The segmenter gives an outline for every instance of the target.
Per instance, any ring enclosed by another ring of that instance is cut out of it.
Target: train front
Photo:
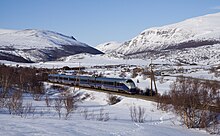
[[[137,92],[135,84],[131,79],[127,79],[129,80],[126,80],[126,86],[128,87],[129,91],[128,93],[132,94],[136,94]]]

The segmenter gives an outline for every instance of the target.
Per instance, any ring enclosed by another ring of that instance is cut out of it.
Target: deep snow
[[[68,120],[61,119],[59,120],[57,114],[52,107],[47,108],[44,101],[32,101],[34,106],[36,105],[36,114],[34,117],[31,115],[26,118],[23,118],[6,114],[1,114],[0,122],[0,129],[1,135],[14,136],[25,136],[34,135],[45,136],[52,135],[59,136],[57,135],[76,136],[147,136],[156,136],[160,135],[179,136],[205,136],[210,134],[200,130],[188,129],[182,126],[174,114],[170,112],[164,112],[156,109],[156,104],[157,103],[138,99],[122,97],[122,101],[116,104],[111,106],[107,105],[105,93],[95,92],[82,89],[81,88],[80,92],[85,92],[91,94],[93,98],[89,98],[84,102],[80,104],[77,110],[73,112]],[[105,113],[109,113],[110,121],[103,122],[91,119],[92,120],[87,120],[79,114],[85,108],[91,111],[95,111],[94,113],[98,114],[99,109],[103,108]],[[140,106],[145,108],[146,112],[146,119],[144,123],[135,123],[131,121],[129,113],[129,107],[133,105]],[[26,96],[26,101],[30,102],[32,99]],[[42,115],[38,114],[37,113],[43,111],[46,113]]]

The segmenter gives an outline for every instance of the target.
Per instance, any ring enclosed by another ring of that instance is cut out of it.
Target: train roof
[[[124,82],[130,79],[115,78],[103,77],[97,77],[96,80],[107,81],[111,81]]]
[[[52,76],[57,77],[55,76],[70,78],[72,77],[73,78],[88,79],[92,79],[96,78],[96,80],[103,81],[113,81],[120,82],[124,82],[128,80],[132,80],[130,79],[116,78],[102,77],[97,77],[83,76],[71,75],[57,74],[51,74],[48,76]]]
[[[49,76],[57,77],[57,76],[61,77],[72,78],[70,77],[75,78],[79,78],[77,77],[84,78],[91,78],[88,76],[82,76],[72,75],[58,74],[49,74]]]

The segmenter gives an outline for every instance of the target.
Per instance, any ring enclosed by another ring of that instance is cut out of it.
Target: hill
[[[28,29],[24,30],[2,30],[4,29],[0,30],[0,59],[2,60],[6,60],[18,62],[31,62],[48,61],[55,60],[61,57],[72,55],[80,53],[101,54],[102,54],[102,52],[84,43],[78,41],[72,36],[67,36],[56,32],[45,30]]]
[[[182,63],[197,63],[206,64],[215,63],[219,62],[220,58],[220,13],[214,13],[216,14],[211,14],[203,16],[193,18],[177,23],[160,27],[149,28],[145,30],[135,37],[125,42],[120,45],[114,44],[110,44],[112,47],[108,46],[98,47],[104,51],[107,50],[112,49],[110,53],[115,53],[122,54],[130,58],[151,58],[155,59],[159,58],[176,61]],[[114,46],[119,48],[116,49],[115,50]]]

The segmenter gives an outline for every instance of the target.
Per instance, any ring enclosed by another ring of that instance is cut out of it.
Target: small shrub
[[[34,117],[35,109],[32,105],[32,103],[26,103],[26,105],[22,107],[21,112],[21,117],[27,118],[26,117],[30,114],[32,114]]]
[[[145,110],[146,112],[145,108],[143,108],[139,106],[140,107],[132,106],[128,109],[130,110],[130,115],[131,119],[133,122],[144,123],[145,119]]]
[[[82,109],[82,115],[86,121],[87,120],[89,119],[89,115],[88,110],[86,107],[83,111]]]
[[[91,95],[87,93],[86,92],[82,98],[82,102],[83,101],[91,97]]]
[[[18,91],[13,92],[12,96],[10,96],[7,100],[6,107],[7,107],[10,114],[19,115],[21,114],[21,112],[23,101],[22,92],[18,90]]]
[[[106,122],[106,121],[110,120],[109,113],[108,112],[104,112],[104,109],[102,108],[98,111],[100,112],[95,114],[94,110],[90,111],[86,108],[81,111],[81,115],[83,116],[85,120],[93,120],[102,121]]]
[[[110,113],[104,113],[104,109],[102,108],[101,108],[98,115],[97,116],[96,120],[101,121],[105,121],[105,122],[109,120],[110,119],[109,114]]]
[[[113,105],[121,101],[121,98],[115,95],[113,95],[109,93],[108,95],[107,93],[107,101],[109,105]]]

